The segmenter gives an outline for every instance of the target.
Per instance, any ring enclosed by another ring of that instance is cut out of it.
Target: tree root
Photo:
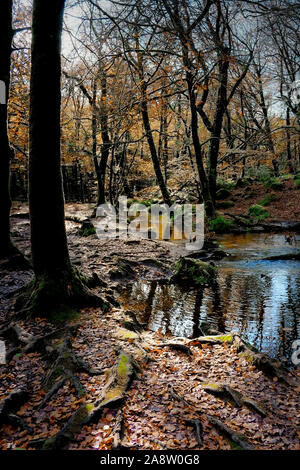
[[[3,269],[10,271],[19,270],[27,270],[32,269],[32,266],[29,260],[13,245],[12,244],[13,247],[9,254],[3,255],[5,256],[0,257],[0,268]]]
[[[21,326],[15,323],[11,322],[4,327],[0,330],[0,337],[11,342],[15,344],[13,348],[7,351],[6,356],[6,361],[9,362],[16,353],[24,353],[39,352],[43,354],[48,354],[47,348],[49,348],[49,341],[63,334],[64,329],[57,329],[54,331],[42,336],[34,336],[25,331]]]
[[[10,424],[16,427],[20,427],[28,431],[28,432],[32,432],[32,429],[28,426],[26,424],[23,419],[13,413],[16,411],[26,402],[29,396],[28,392],[27,392],[26,388],[23,388],[10,393],[5,399],[0,402],[0,426],[3,424]]]
[[[245,450],[254,450],[253,446],[252,446],[245,440],[244,436],[238,434],[218,419],[214,417],[210,416],[206,416],[211,424],[232,443],[240,449]]]
[[[234,407],[240,408],[244,406],[248,407],[251,411],[253,411],[257,413],[264,418],[268,413],[264,407],[253,400],[245,396],[241,393],[236,390],[225,384],[221,385],[213,383],[203,383],[202,386],[205,391],[223,400],[223,401],[231,403]]]
[[[116,420],[113,432],[113,438],[112,449],[115,450],[121,450],[124,446],[122,445],[122,441],[124,433],[124,427],[123,414],[121,409],[119,409],[117,415]]]
[[[197,346],[203,344],[219,345],[226,344],[231,344],[233,341],[233,336],[230,332],[229,334],[219,335],[202,336],[191,340],[187,344],[191,346]]]
[[[240,448],[244,450],[252,450],[253,448],[245,439],[242,435],[235,433],[234,431],[219,420],[209,415],[206,415],[207,418],[212,425],[220,432],[226,437],[228,438],[230,442],[234,444]],[[192,424],[194,428],[200,448],[203,444],[203,435],[201,418],[200,417],[195,420],[184,420],[188,425]],[[191,403],[184,398],[180,396],[169,386],[169,391],[172,397],[177,400],[182,402],[190,408],[192,408],[195,413],[199,414],[199,410],[195,409],[195,404]],[[200,445],[200,441],[202,444]]]
[[[116,407],[120,405],[124,399],[124,395],[132,380],[139,370],[137,365],[131,356],[126,353],[121,352],[117,361],[107,375],[107,380],[102,392],[101,398],[94,404],[84,404],[75,412],[64,426],[54,437],[46,440],[43,445],[43,449],[62,449],[66,447],[70,441],[74,440],[75,436],[80,430],[82,425],[98,420],[101,416],[104,409]],[[121,435],[122,423],[120,416],[116,431],[116,444],[118,444],[118,439],[117,434],[119,434],[119,440]]]
[[[61,344],[56,351],[57,358],[47,373],[42,380],[42,385],[44,389],[49,390],[39,407],[40,410],[50,398],[64,385],[66,381],[70,381],[74,387],[79,398],[85,395],[86,391],[75,374],[79,372],[85,372],[90,375],[99,375],[105,372],[102,370],[97,370],[89,367],[80,357],[76,355],[72,347],[71,336],[71,331],[68,330]]]
[[[188,355],[190,358],[193,354],[190,348],[186,345],[180,343],[172,342],[168,342],[166,343],[160,344],[157,346],[161,348],[168,347],[176,351],[179,351],[183,353]]]
[[[278,361],[274,360],[270,358],[264,354],[260,353],[253,347],[240,338],[238,335],[234,335],[234,345],[236,348],[238,353],[242,353],[245,358],[268,376],[272,378],[275,377],[279,380],[287,385],[294,387],[299,385],[299,381],[295,375],[290,370],[286,368]]]
[[[88,281],[74,269],[73,268],[63,273],[58,273],[57,276],[50,277],[46,275],[38,276],[25,287],[23,292],[17,299],[15,306],[15,318],[40,315],[42,313],[47,315],[55,320],[64,320],[73,315],[72,308],[84,307],[88,306],[93,307],[100,307],[104,310],[108,310],[109,306],[104,300],[92,293],[86,285]]]
[[[189,420],[186,419],[184,420],[186,424],[193,427],[195,432],[199,447],[202,447],[203,445],[203,428],[202,423],[200,419],[197,419]]]

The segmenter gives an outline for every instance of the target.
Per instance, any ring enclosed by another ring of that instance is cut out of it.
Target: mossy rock
[[[174,274],[171,279],[171,281],[176,282],[182,282],[198,286],[208,285],[214,281],[216,273],[216,268],[212,265],[208,263],[190,258],[186,257],[181,257],[173,266]]]

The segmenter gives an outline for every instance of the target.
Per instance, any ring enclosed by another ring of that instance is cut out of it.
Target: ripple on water
[[[265,257],[297,251],[298,247],[287,243],[284,235],[266,236],[262,234],[246,234],[244,235],[225,235],[220,241],[232,256],[218,263],[218,273],[216,285],[202,289],[191,289],[176,285],[161,284],[156,281],[149,282],[139,281],[133,284],[122,296],[122,301],[129,307],[135,309],[141,321],[146,322],[149,329],[153,331],[161,330],[163,333],[175,336],[196,337],[208,329],[224,332],[236,331],[260,350],[273,357],[286,358],[290,361],[292,342],[300,337],[300,261],[271,261],[261,260]]]

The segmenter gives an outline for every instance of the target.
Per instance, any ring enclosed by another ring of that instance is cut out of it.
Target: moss
[[[215,267],[207,263],[187,257],[182,257],[173,265],[174,275],[171,279],[176,282],[180,281],[189,283],[197,285],[206,285],[210,283],[214,280],[216,269]]]
[[[111,371],[109,375],[110,375],[111,379],[108,378],[108,384],[106,392],[104,393],[104,397],[100,405],[103,405],[112,400],[121,399],[124,393],[127,388],[129,382],[132,375],[132,366],[128,356],[124,353],[121,353],[118,362]]]
[[[117,330],[116,335],[119,339],[126,340],[134,339],[138,338],[138,337],[137,333],[134,332],[124,328],[121,328]]]
[[[218,385],[214,383],[203,383],[201,384],[203,388],[212,389],[217,391],[222,389],[223,388]]]
[[[203,337],[203,339],[206,338],[204,339],[215,341],[213,340],[220,342],[228,343],[232,343],[233,341],[233,336],[229,334],[230,335],[211,335]]]
[[[249,362],[253,363],[254,361],[254,357],[250,354],[247,352],[244,352],[240,353],[240,356],[243,357]]]
[[[294,183],[296,188],[299,189],[300,189],[300,177],[297,178],[297,180],[296,178]]]
[[[118,371],[118,375],[123,376],[124,374],[128,374],[129,368],[129,363],[130,365],[128,358],[125,354],[122,354],[120,360],[119,359]]]
[[[232,335],[226,335],[222,336],[218,336],[218,339],[223,342],[232,342],[233,340],[233,339]]]
[[[68,428],[71,433],[74,434],[80,431],[82,425],[86,423],[89,419],[95,407],[91,404],[85,404],[79,408],[73,415],[69,424],[69,428]]]
[[[94,227],[85,227],[83,230],[79,231],[80,236],[84,237],[88,237],[88,236],[96,234],[96,228]]]
[[[80,315],[79,312],[68,306],[62,306],[62,307],[55,309],[49,311],[48,318],[54,323],[67,322],[71,320],[75,320],[79,318]]]
[[[209,224],[209,230],[218,233],[224,233],[229,232],[232,226],[232,222],[222,216],[218,216],[217,218],[211,220]]]

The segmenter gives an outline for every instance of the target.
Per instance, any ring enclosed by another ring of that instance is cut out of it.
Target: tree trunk
[[[70,264],[66,237],[64,217],[64,202],[60,161],[61,157],[60,142],[61,68],[61,60],[60,55],[63,12],[65,0],[53,0],[51,6],[45,2],[35,0],[33,9],[32,42],[32,61],[30,91],[30,128],[29,132],[30,144],[29,179],[29,199],[31,218],[31,236],[32,254],[34,270],[36,275],[47,273],[56,274],[60,271],[67,269]]]
[[[165,204],[171,205],[171,201],[167,187],[164,180],[160,165],[159,158],[153,137],[152,132],[149,116],[148,110],[147,93],[147,86],[145,82],[142,53],[137,52],[137,70],[140,82],[141,100],[141,111],[143,122],[143,124],[148,144],[152,161],[157,183],[159,187]],[[137,51],[139,50],[138,37],[136,40],[136,45]]]
[[[292,161],[291,142],[291,136],[289,127],[291,124],[290,113],[290,109],[291,108],[287,107],[286,112],[286,124],[287,128],[286,132],[287,140],[286,144],[287,154],[287,162],[288,170],[290,173],[294,173],[294,170]]]
[[[8,100],[10,80],[11,45],[13,36],[12,23],[12,0],[2,0],[1,4],[0,27],[0,76],[1,86],[5,88],[5,103],[0,103],[0,218],[1,222],[0,239],[0,258],[9,256],[17,251],[11,242],[10,233],[10,219],[9,219],[11,204],[9,185],[10,161],[13,155],[11,147],[10,149],[7,125],[7,120]]]
[[[210,193],[213,201],[215,203],[216,195],[217,168],[220,145],[220,141],[223,123],[223,120],[227,105],[227,92],[228,80],[229,60],[225,52],[219,59],[219,78],[220,82],[218,92],[216,107],[212,129],[210,137],[210,142],[208,154],[209,176],[209,183]]]
[[[101,157],[100,162],[98,168],[98,199],[97,204],[98,206],[105,203],[105,181],[107,165],[111,145],[108,128],[108,117],[106,101],[107,97],[107,87],[106,72],[103,66],[101,73],[101,94],[100,117],[100,122],[102,141],[101,153]]]
[[[32,59],[30,89],[30,126],[29,130],[30,150],[29,175],[29,199],[31,230],[31,244],[33,265],[35,277],[17,301],[16,309],[29,314],[51,313],[55,309],[56,314],[59,306],[97,303],[96,299],[82,283],[83,277],[79,275],[71,265],[69,257],[65,227],[64,200],[62,184],[60,138],[61,72],[61,35],[65,0],[52,0],[51,7],[48,2],[40,0],[34,0],[33,7],[32,40]]]

